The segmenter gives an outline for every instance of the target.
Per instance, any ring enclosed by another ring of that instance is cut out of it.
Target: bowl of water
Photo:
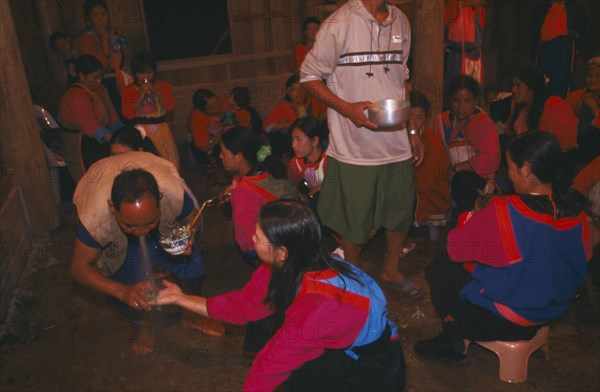
[[[189,225],[186,225],[175,228],[169,234],[160,238],[159,241],[161,245],[164,250],[172,255],[179,255],[183,253],[187,247],[189,240],[193,234],[193,229],[192,231]]]
[[[388,99],[374,103],[372,107],[368,109],[368,118],[381,129],[391,129],[400,127],[409,119],[409,114],[410,102],[393,99]]]

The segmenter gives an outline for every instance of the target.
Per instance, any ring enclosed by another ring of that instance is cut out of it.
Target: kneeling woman
[[[253,239],[258,254],[263,263],[254,273],[249,283],[239,290],[208,299],[184,294],[177,286],[165,281],[165,287],[157,296],[156,305],[175,304],[200,314],[229,323],[242,324],[273,314],[278,328],[272,338],[256,357],[244,386],[244,390],[272,390],[289,378],[286,390],[404,390],[405,378],[405,363],[396,328],[386,315],[386,302],[382,291],[367,274],[346,262],[323,255],[319,250],[321,235],[318,219],[305,203],[288,200],[279,200],[267,204],[261,210]]]

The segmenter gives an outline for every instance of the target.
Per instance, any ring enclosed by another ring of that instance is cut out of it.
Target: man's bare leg
[[[155,344],[155,340],[151,326],[148,320],[144,319],[140,324],[136,324],[130,323],[133,330],[133,334],[131,340],[131,348],[134,354],[139,355],[145,355],[153,352]]]
[[[195,313],[189,311],[184,309],[182,312],[181,324],[184,329],[191,329],[199,331],[207,335],[212,336],[220,336],[224,335],[225,331],[225,327],[221,322],[207,318]]]
[[[404,243],[408,237],[407,233],[395,232],[386,230],[386,246],[387,252],[384,267],[380,278],[385,281],[391,281],[395,282],[404,281],[405,279],[404,275],[398,271],[398,263]]]
[[[385,264],[381,276],[381,281],[399,283],[407,282],[406,277],[398,271],[398,266],[399,258],[402,253],[403,246],[408,237],[407,233],[395,232],[387,230],[386,233],[386,246],[387,250]],[[402,285],[398,286],[403,292],[412,296],[421,298],[423,293],[421,286],[411,281],[409,285],[404,286]]]
[[[361,249],[361,245],[354,244],[341,237],[340,236],[342,248],[344,252],[345,260],[354,265],[357,266],[359,262],[359,257]]]

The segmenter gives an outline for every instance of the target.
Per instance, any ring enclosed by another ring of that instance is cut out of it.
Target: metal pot
[[[409,114],[410,102],[391,99],[388,99],[374,103],[374,106],[368,109],[368,118],[380,128],[378,129],[398,128],[402,126],[407,120],[408,122]]]

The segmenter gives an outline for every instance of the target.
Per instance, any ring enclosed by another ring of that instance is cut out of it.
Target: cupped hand
[[[173,283],[163,279],[162,283],[165,288],[159,291],[155,299],[152,303],[154,305],[165,305],[176,304],[178,299],[183,293],[179,286]]]
[[[150,281],[146,281],[137,283],[133,286],[128,286],[128,290],[126,294],[124,302],[131,307],[138,310],[140,309],[149,310],[151,305],[149,301],[149,294],[154,291],[154,287]]]

